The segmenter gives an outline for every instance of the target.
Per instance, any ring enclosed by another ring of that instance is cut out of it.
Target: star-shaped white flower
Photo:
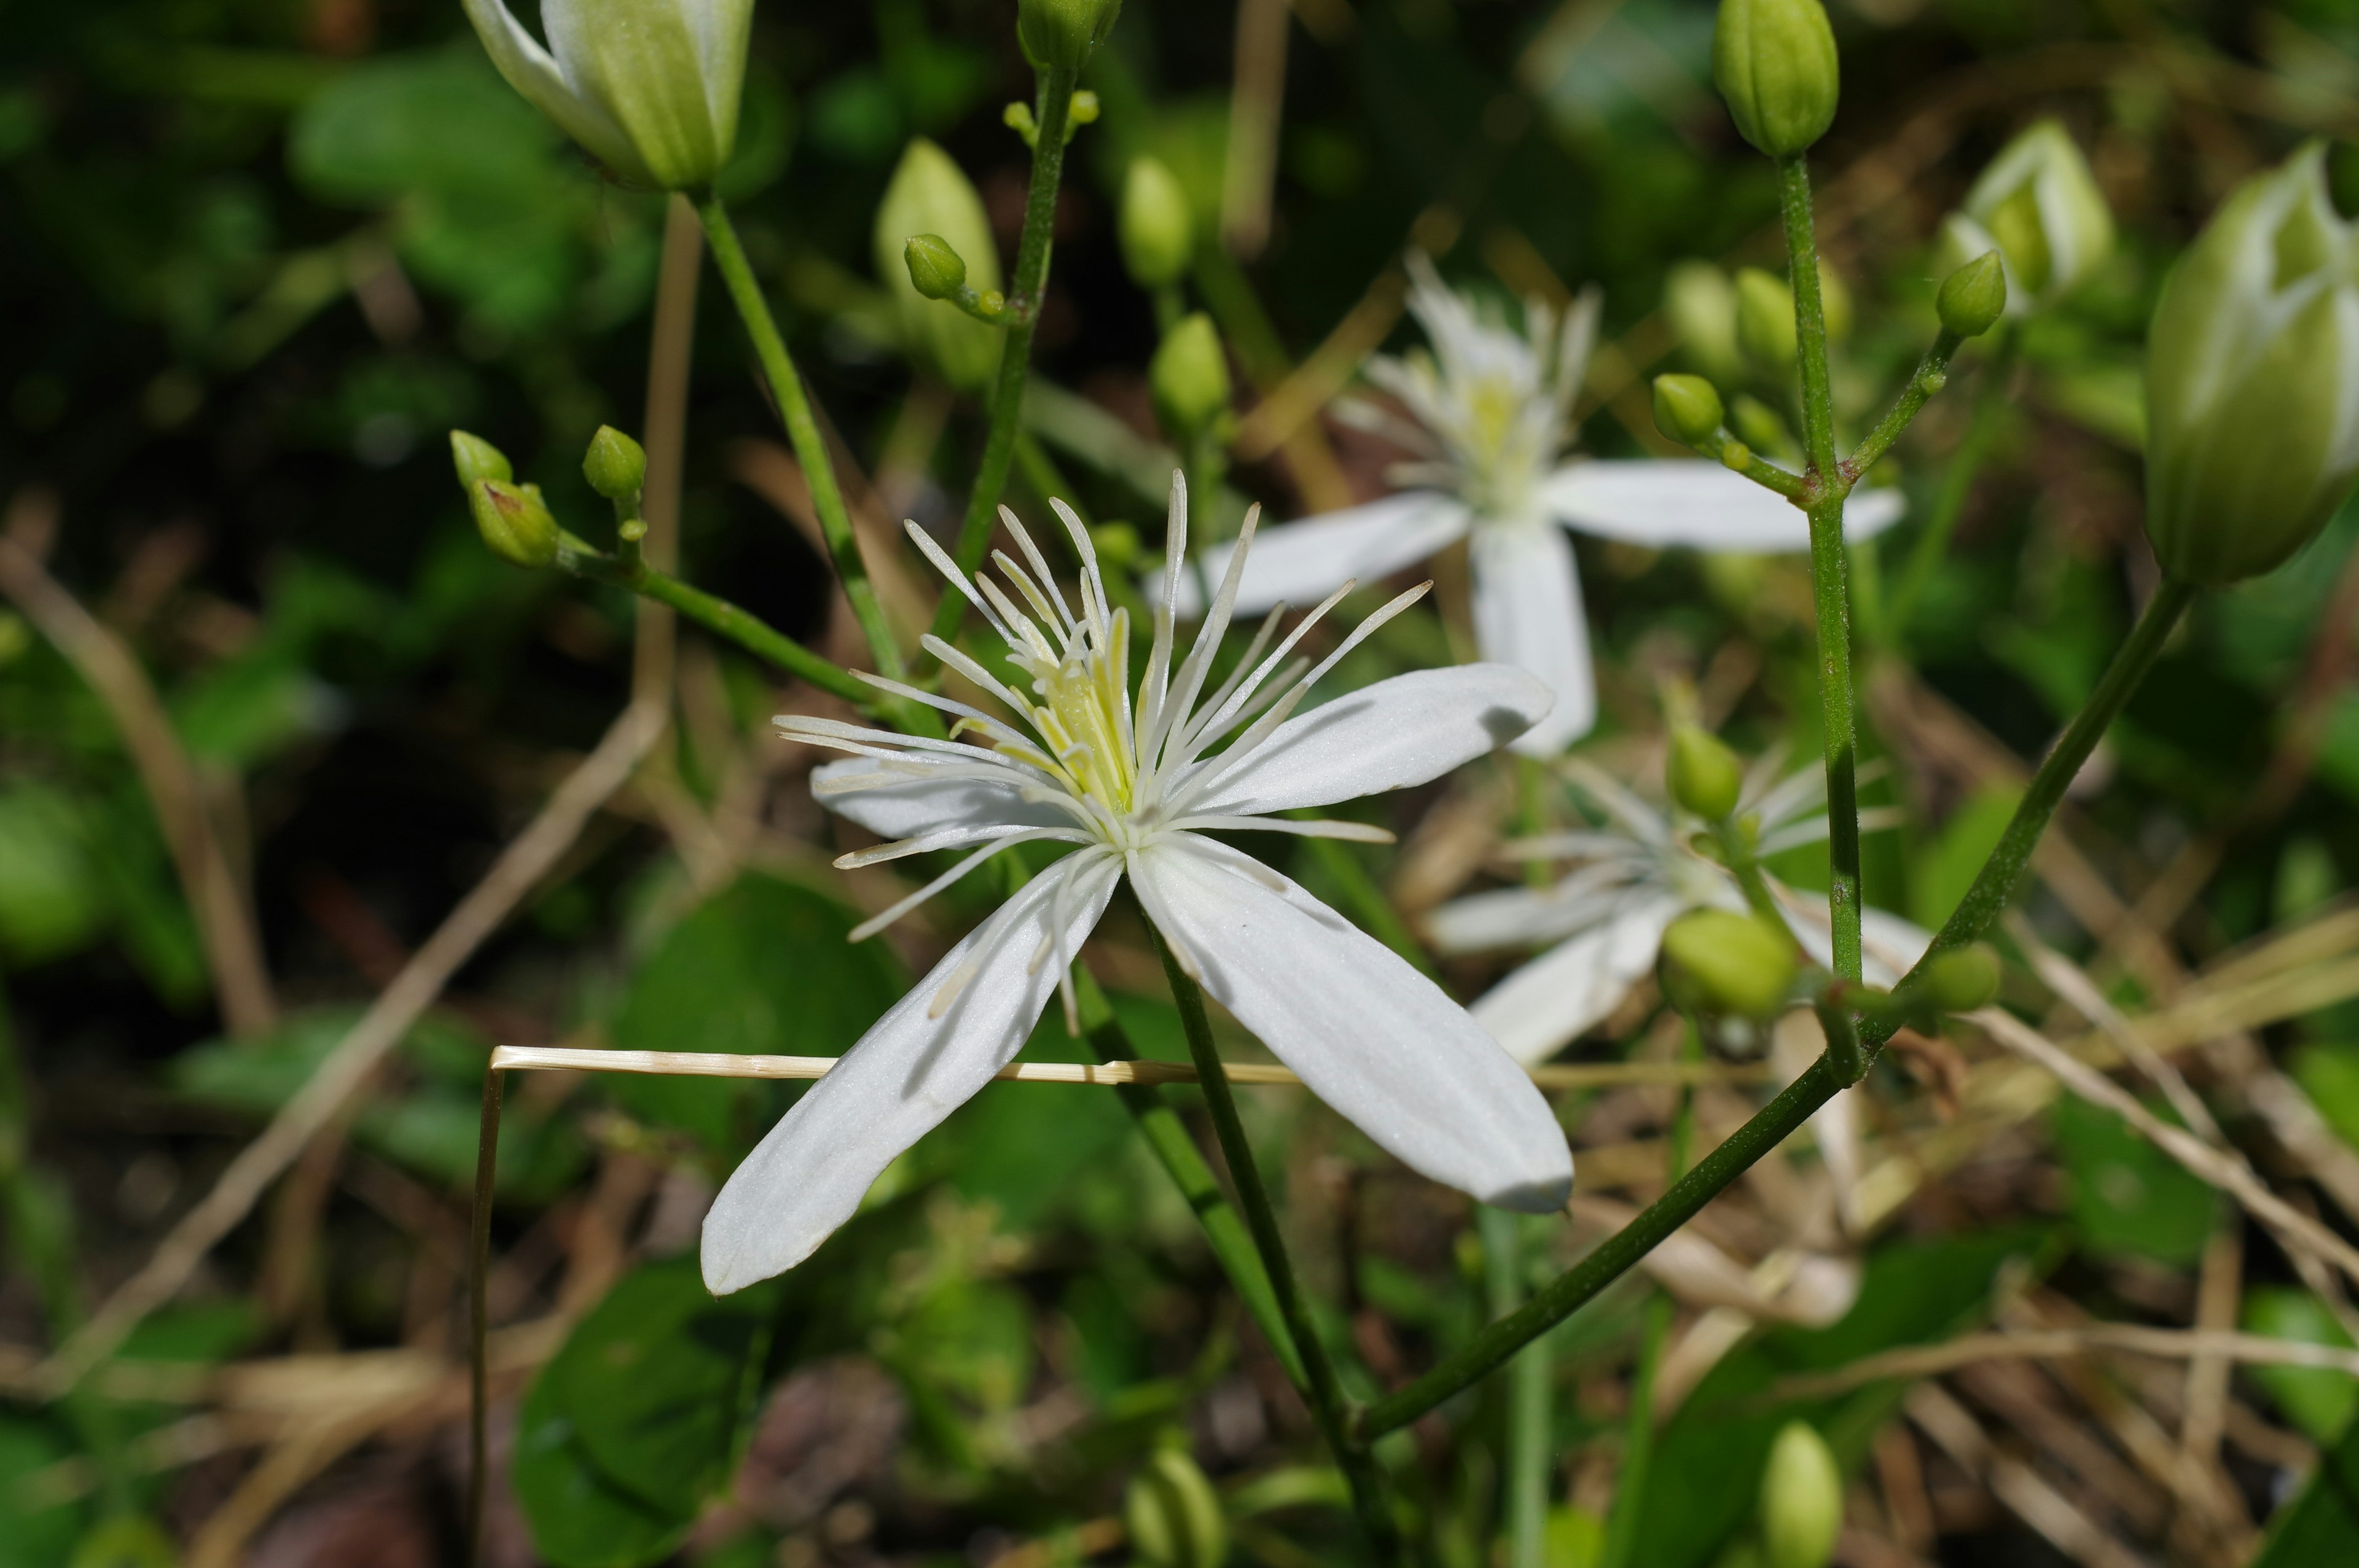
[[[1515,847],[1531,859],[1578,861],[1578,867],[1550,887],[1484,892],[1445,904],[1427,916],[1427,934],[1440,952],[1453,954],[1549,945],[1546,951],[1506,976],[1473,1005],[1471,1013],[1518,1062],[1539,1064],[1611,1014],[1656,963],[1666,927],[1688,910],[1711,906],[1742,913],[1746,903],[1732,872],[1692,847],[1702,823],[1680,812],[1667,816],[1586,761],[1574,756],[1557,765],[1607,819],[1603,827],[1542,837]],[[1756,765],[1745,780],[1735,815],[1758,820],[1758,853],[1767,856],[1827,837],[1822,773],[1809,767],[1775,783],[1773,759]],[[1888,987],[1921,956],[1930,935],[1897,915],[1864,907],[1862,932],[1867,980]],[[1769,887],[1798,941],[1821,966],[1832,961],[1826,905],[1769,880]],[[1872,810],[1861,814],[1865,830],[1890,825],[1891,816]]]
[[[952,869],[854,934],[872,933],[1009,845],[1043,841],[1073,846],[962,941],[806,1094],[732,1176],[705,1220],[701,1261],[709,1287],[731,1292],[796,1265],[852,1214],[877,1174],[1013,1059],[1060,985],[1071,1010],[1069,963],[1125,877],[1180,964],[1326,1102],[1411,1168],[1492,1204],[1542,1213],[1560,1207],[1571,1191],[1571,1154],[1548,1105],[1514,1061],[1430,979],[1283,876],[1207,832],[1256,829],[1369,839],[1389,837],[1357,823],[1298,821],[1277,815],[1426,782],[1517,735],[1548,709],[1546,687],[1512,666],[1478,665],[1402,675],[1297,713],[1314,683],[1363,638],[1424,591],[1403,594],[1308,667],[1293,652],[1341,589],[1280,639],[1274,611],[1225,681],[1211,678],[1255,528],[1252,517],[1191,651],[1174,666],[1175,603],[1185,563],[1185,492],[1175,475],[1167,555],[1150,649],[1133,699],[1127,611],[1110,610],[1088,533],[1061,504],[1056,509],[1084,564],[1076,611],[1013,514],[1001,513],[1024,558],[995,557],[1007,585],[966,576],[914,524],[909,536],[1004,639],[1028,695],[939,638],[926,648],[1003,706],[1012,719],[873,676],[875,685],[958,717],[952,738],[933,741],[815,718],[781,717],[784,735],[854,754],[815,773],[813,790],[832,809],[895,841],[842,858],[847,868],[940,849],[972,849]]]
[[[1473,617],[1481,655],[1535,673],[1557,694],[1553,710],[1513,744],[1519,752],[1552,756],[1593,727],[1597,703],[1584,611],[1567,528],[1656,548],[1680,546],[1722,552],[1800,552],[1810,547],[1806,516],[1783,498],[1709,460],[1567,460],[1571,410],[1596,334],[1597,305],[1593,292],[1560,318],[1538,300],[1526,306],[1527,336],[1483,319],[1468,300],[1446,287],[1423,256],[1412,254],[1410,309],[1425,329],[1433,352],[1372,359],[1366,375],[1409,408],[1415,426],[1353,404],[1341,410],[1421,455],[1391,476],[1409,488],[1373,503],[1263,530],[1236,601],[1240,613],[1325,593],[1347,578],[1378,579],[1470,535]],[[1845,510],[1846,536],[1869,537],[1898,519],[1904,503],[1896,490],[1858,492]],[[1207,577],[1223,572],[1225,551],[1207,552]],[[1200,601],[1183,582],[1180,610],[1191,614]]]

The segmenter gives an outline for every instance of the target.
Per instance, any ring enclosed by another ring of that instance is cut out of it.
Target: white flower
[[[1539,301],[1526,306],[1527,338],[1479,319],[1469,301],[1445,287],[1425,257],[1412,254],[1410,309],[1425,329],[1434,353],[1372,360],[1367,377],[1408,405],[1417,426],[1350,404],[1341,411],[1422,455],[1392,476],[1410,488],[1375,502],[1264,530],[1236,604],[1241,612],[1325,593],[1346,578],[1376,579],[1471,535],[1473,615],[1482,656],[1532,671],[1557,693],[1554,709],[1513,744],[1519,752],[1554,756],[1594,724],[1595,693],[1583,607],[1567,528],[1652,547],[1682,546],[1723,552],[1799,552],[1809,548],[1808,520],[1788,501],[1706,460],[1565,460],[1573,404],[1595,336],[1597,301],[1591,294],[1560,319]],[[1859,492],[1846,509],[1847,536],[1868,537],[1897,519],[1903,505],[1897,491]],[[1207,577],[1223,572],[1225,550],[1206,553]],[[1198,601],[1191,585],[1182,583],[1180,612],[1192,613]]]
[[[496,68],[515,89],[625,180],[672,189],[697,189],[710,184],[734,148],[754,0],[542,0],[546,49],[513,17],[505,0],[464,0],[467,12]]]
[[[1174,666],[1174,601],[1185,560],[1185,492],[1175,476],[1167,557],[1151,647],[1132,700],[1127,611],[1109,610],[1089,535],[1068,508],[1056,507],[1083,563],[1078,611],[1061,595],[1040,552],[1010,513],[1001,513],[1025,559],[995,557],[1008,586],[966,577],[913,524],[909,535],[1005,640],[1028,696],[939,638],[924,645],[1015,716],[1015,721],[873,676],[877,687],[958,716],[951,739],[920,739],[817,718],[780,718],[785,735],[854,754],[817,773],[812,788],[832,809],[896,841],[842,858],[847,868],[937,849],[973,848],[954,868],[855,934],[875,930],[1009,845],[1040,840],[1074,846],[962,941],[796,1105],[730,1179],[705,1221],[701,1259],[708,1286],[725,1292],[793,1267],[853,1212],[876,1174],[1013,1059],[1058,986],[1070,987],[1069,962],[1125,878],[1181,965],[1329,1104],[1408,1166],[1489,1203],[1544,1213],[1560,1206],[1570,1192],[1571,1155],[1548,1105],[1516,1065],[1460,1008],[1403,960],[1285,878],[1206,832],[1254,829],[1364,838],[1389,837],[1355,823],[1296,821],[1275,815],[1429,781],[1520,732],[1548,708],[1548,690],[1518,669],[1483,664],[1400,676],[1296,714],[1313,684],[1366,634],[1424,591],[1403,594],[1307,669],[1293,651],[1341,589],[1280,640],[1273,611],[1229,677],[1206,693],[1252,534],[1254,518],[1190,652]]]
[[[1568,757],[1556,765],[1608,818],[1604,828],[1547,836],[1515,847],[1529,858],[1578,860],[1578,868],[1547,889],[1509,889],[1478,893],[1445,904],[1427,916],[1428,935],[1446,954],[1556,944],[1501,980],[1472,1007],[1473,1015],[1518,1062],[1538,1064],[1611,1014],[1656,963],[1664,931],[1680,914],[1698,907],[1744,911],[1744,897],[1731,871],[1691,847],[1701,822],[1680,812],[1666,816],[1584,760]],[[1767,856],[1827,837],[1821,772],[1807,768],[1773,784],[1774,758],[1755,765],[1745,783],[1735,815],[1757,817],[1759,854]],[[1930,935],[1897,916],[1865,907],[1862,920],[1867,980],[1888,987],[1922,955]],[[1825,901],[1803,896],[1770,879],[1769,886],[1797,939],[1821,966],[1832,961]],[[1870,810],[1861,815],[1865,829],[1889,825],[1889,816]]]

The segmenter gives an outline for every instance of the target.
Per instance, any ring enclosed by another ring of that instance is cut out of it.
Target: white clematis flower
[[[1073,846],[964,939],[811,1088],[730,1178],[704,1223],[701,1262],[712,1290],[731,1292],[796,1265],[852,1214],[878,1173],[1012,1060],[1060,985],[1071,1011],[1069,963],[1125,878],[1183,968],[1337,1110],[1413,1170],[1493,1204],[1540,1213],[1560,1208],[1571,1191],[1571,1154],[1547,1103],[1512,1059],[1430,980],[1297,885],[1206,831],[1254,829],[1364,838],[1389,837],[1356,823],[1297,821],[1276,815],[1430,781],[1519,733],[1548,709],[1549,692],[1521,670],[1484,664],[1403,675],[1297,713],[1312,685],[1364,636],[1424,590],[1402,595],[1308,669],[1292,656],[1306,631],[1343,596],[1340,589],[1280,640],[1274,611],[1228,678],[1207,691],[1253,532],[1254,518],[1190,654],[1174,665],[1175,601],[1185,562],[1185,492],[1175,475],[1167,557],[1152,643],[1133,701],[1127,611],[1109,610],[1089,535],[1068,508],[1056,508],[1084,563],[1076,610],[1013,514],[1001,513],[1025,559],[995,557],[1007,585],[967,578],[913,524],[910,537],[1005,639],[1029,696],[939,638],[924,645],[1014,714],[1014,720],[872,676],[875,685],[958,717],[951,739],[916,738],[817,718],[780,718],[786,736],[854,754],[817,773],[812,788],[832,809],[895,841],[842,858],[848,868],[942,849],[973,849],[957,866],[856,933],[873,932],[1008,846],[1039,840]]]
[[[1579,866],[1550,888],[1488,891],[1446,903],[1427,916],[1428,935],[1440,952],[1455,954],[1553,944],[1504,979],[1471,1007],[1474,1018],[1519,1062],[1538,1065],[1610,1015],[1656,964],[1664,932],[1682,913],[1705,906],[1744,912],[1745,900],[1732,872],[1691,846],[1701,822],[1682,813],[1659,811],[1586,761],[1568,757],[1558,766],[1606,818],[1605,827],[1542,837],[1515,847],[1531,859],[1577,860]],[[1758,854],[1767,856],[1827,837],[1823,773],[1810,767],[1774,783],[1774,758],[1756,764],[1746,778],[1735,814],[1759,821]],[[1895,914],[1863,909],[1864,967],[1869,982],[1888,987],[1921,956],[1930,935]],[[1824,900],[1801,895],[1771,880],[1769,886],[1799,943],[1822,966],[1831,962],[1831,936]],[[1889,813],[1862,812],[1863,829],[1891,825]]]
[[[1324,594],[1347,578],[1377,579],[1470,535],[1473,618],[1482,656],[1532,671],[1556,692],[1555,708],[1513,744],[1526,754],[1553,755],[1593,727],[1597,707],[1585,616],[1567,528],[1647,546],[1758,553],[1808,550],[1808,520],[1791,503],[1713,462],[1697,460],[1567,460],[1571,410],[1596,336],[1597,303],[1593,292],[1561,318],[1538,300],[1526,307],[1527,336],[1482,319],[1468,300],[1446,287],[1424,256],[1412,254],[1410,309],[1427,331],[1433,353],[1371,360],[1366,375],[1409,407],[1415,426],[1353,404],[1341,411],[1421,455],[1392,476],[1410,488],[1375,502],[1264,530],[1236,601],[1240,613]],[[1898,519],[1904,503],[1895,490],[1858,492],[1846,509],[1846,536],[1869,537]],[[1223,572],[1227,552],[1216,549],[1204,561],[1208,579]],[[1192,585],[1182,583],[1180,613],[1192,614],[1199,603]]]
[[[634,183],[672,189],[701,189],[719,173],[734,149],[754,0],[542,0],[545,48],[509,12],[506,0],[464,0],[467,13],[498,70],[514,88],[619,177]]]

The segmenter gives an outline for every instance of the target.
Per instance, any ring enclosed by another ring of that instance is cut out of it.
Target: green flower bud
[[[2147,529],[2164,571],[2196,586],[2219,587],[2271,570],[2313,537],[2359,479],[2359,248],[2327,195],[2323,145],[2312,144],[2281,168],[2246,181],[2223,206],[2166,282],[2150,327],[2147,373]]]
[[[1154,157],[1143,157],[1132,160],[1125,177],[1118,222],[1118,234],[1125,264],[1133,280],[1144,288],[1158,288],[1176,283],[1188,267],[1193,250],[1193,223],[1187,193],[1169,167]]]
[[[1951,272],[1940,285],[1936,300],[1938,317],[1944,330],[1965,339],[1979,336],[1994,326],[2006,308],[2008,291],[2002,254],[1995,246]]]
[[[909,238],[904,245],[903,259],[911,286],[925,298],[937,301],[954,298],[966,281],[967,270],[964,261],[947,241],[935,234],[921,234]]]
[[[938,240],[963,264],[962,283],[985,295],[1003,287],[996,244],[980,196],[955,162],[934,142],[921,137],[911,139],[887,186],[875,217],[873,240],[876,274],[897,298],[905,342],[912,352],[930,361],[952,386],[972,392],[987,384],[997,367],[1003,331],[926,296],[914,279],[908,249],[912,235]]]
[[[1716,388],[1701,376],[1672,373],[1656,377],[1653,385],[1654,418],[1658,429],[1669,438],[1690,448],[1701,449],[1712,445],[1724,421],[1724,409]]]
[[[1090,530],[1093,545],[1104,568],[1110,571],[1125,571],[1145,558],[1145,547],[1136,527],[1127,523],[1116,521],[1094,524]]]
[[[1017,27],[1019,42],[1028,59],[1038,70],[1060,68],[1077,71],[1106,38],[1120,11],[1120,0],[1017,0]]]
[[[2007,312],[2018,318],[2049,307],[2088,276],[2109,254],[2114,241],[2114,220],[2083,155],[2059,121],[2038,121],[2013,139],[1976,180],[1961,210],[1945,219],[1936,263],[1946,271],[1964,265],[1995,248],[2001,252],[2007,276]]]
[[[1712,734],[1693,724],[1675,725],[1670,735],[1666,765],[1667,786],[1672,801],[1681,808],[1710,822],[1723,821],[1735,809],[1742,786],[1742,766],[1733,751]]]
[[[1722,0],[1712,43],[1713,78],[1743,137],[1772,158],[1802,153],[1821,136],[1832,120],[1839,93],[1839,61],[1831,26],[1820,0]]]
[[[488,479],[505,482],[514,480],[512,465],[505,454],[486,440],[464,431],[454,429],[450,432],[450,441],[454,466],[462,488],[469,490],[478,481]]]
[[[1823,1568],[1831,1562],[1844,1514],[1842,1478],[1835,1458],[1823,1438],[1809,1423],[1795,1420],[1785,1426],[1775,1439],[1762,1481],[1759,1515],[1767,1568]]]
[[[1798,455],[1799,448],[1781,416],[1767,404],[1749,394],[1740,394],[1729,404],[1728,416],[1732,428],[1754,449],[1772,454]]]
[[[1760,369],[1782,376],[1791,373],[1799,350],[1793,294],[1782,279],[1760,268],[1744,268],[1735,276],[1738,341],[1747,357]]]
[[[1154,1453],[1132,1478],[1125,1491],[1125,1516],[1130,1544],[1138,1561],[1154,1568],[1220,1568],[1228,1552],[1228,1530],[1217,1494],[1190,1454],[1177,1448],[1162,1448]]]
[[[515,565],[528,568],[547,568],[556,557],[560,529],[536,485],[520,486],[496,480],[479,480],[469,491],[471,510],[483,540],[495,554]]]
[[[546,48],[515,20],[504,0],[464,0],[466,10],[494,63],[512,86],[626,182],[673,189],[701,189],[709,186],[734,151],[754,0],[541,0]]]
[[[1996,995],[2000,981],[2000,964],[1996,953],[1985,944],[1978,942],[1935,956],[1927,966],[1921,984],[1924,998],[1943,1012],[1963,1012],[1984,1006]]]
[[[1738,307],[1735,288],[1726,274],[1708,261],[1690,260],[1674,264],[1667,276],[1661,308],[1687,359],[1699,371],[1715,383],[1727,384],[1741,380],[1745,370],[1738,340]]]
[[[1186,317],[1164,338],[1149,366],[1149,384],[1159,413],[1175,434],[1198,431],[1231,406],[1232,384],[1224,350],[1211,319],[1201,311]]]
[[[1666,995],[1687,1011],[1762,1018],[1781,1006],[1796,969],[1792,935],[1753,915],[1708,908],[1691,911],[1672,923],[1664,934],[1661,957]]]
[[[601,426],[592,439],[583,464],[584,476],[595,492],[613,503],[635,499],[643,488],[647,464],[646,453],[638,442],[611,426]]]

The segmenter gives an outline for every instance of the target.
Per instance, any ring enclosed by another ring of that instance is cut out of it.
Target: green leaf
[[[1937,930],[1962,901],[2000,838],[2019,801],[2020,791],[1993,787],[1974,795],[1957,808],[1917,858],[1910,879],[1910,916],[1928,930]]]
[[[679,923],[641,967],[608,1029],[613,1044],[621,1049],[834,1056],[849,1049],[902,992],[901,976],[889,950],[880,944],[849,944],[853,916],[843,906],[814,892],[761,874],[748,874]],[[732,1153],[745,1149],[777,1119],[786,1101],[777,1086],[746,1080],[617,1076],[607,1082],[607,1093],[643,1119],[690,1131],[713,1151]]]
[[[49,1568],[64,1561],[82,1530],[83,1510],[77,1502],[29,1499],[17,1488],[27,1478],[72,1455],[71,1448],[46,1422],[11,1413],[0,1415],[0,1568]]]
[[[558,1568],[635,1568],[668,1557],[694,1524],[694,1514],[679,1515],[651,1507],[614,1484],[580,1442],[571,1419],[560,1410],[550,1380],[545,1375],[529,1391],[519,1414],[510,1480],[538,1553]]]
[[[84,823],[70,798],[39,784],[19,784],[0,793],[0,953],[16,965],[37,963],[78,950],[96,937],[104,923],[107,897],[83,847]]]
[[[2314,1441],[2328,1445],[2343,1431],[2359,1403],[2359,1378],[2322,1368],[2257,1365],[2245,1368],[2253,1380],[2266,1390],[2281,1412]],[[2351,1348],[2352,1339],[2323,1303],[2304,1290],[2265,1285],[2247,1291],[2241,1313],[2242,1327],[2249,1333],[2294,1342]]]
[[[2293,1076],[2332,1129],[2346,1142],[2359,1148],[2359,1045],[2345,1044],[2303,1045],[2291,1059]]]
[[[2135,1131],[2112,1112],[2069,1097],[2058,1102],[2052,1119],[2065,1169],[2071,1211],[2091,1249],[2101,1255],[2136,1255],[2177,1267],[2191,1266],[2201,1256],[2212,1227],[2217,1198],[2211,1187]],[[2157,1104],[2156,1113],[2172,1120],[2167,1108]]]
[[[2299,1498],[2277,1514],[2267,1541],[2251,1568],[2345,1568],[2359,1558],[2359,1422],[2345,1428],[2342,1439],[2322,1454],[2320,1468]]]

